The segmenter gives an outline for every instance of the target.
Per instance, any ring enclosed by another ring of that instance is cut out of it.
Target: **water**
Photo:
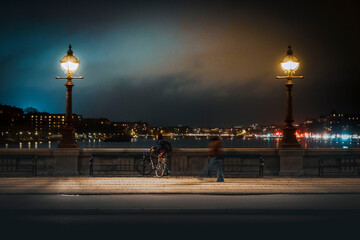
[[[104,142],[100,140],[79,140],[78,144],[80,148],[148,148],[156,144],[153,139],[139,138],[141,139],[134,139],[130,142]],[[222,138],[224,148],[278,148],[280,143],[280,138],[254,138],[250,139],[238,138],[230,139],[232,138]],[[360,148],[359,140],[349,140],[345,141],[339,140],[316,140],[304,139],[299,141],[303,148]],[[185,139],[169,140],[172,144],[173,148],[207,148],[209,141],[204,138],[199,139],[191,138],[185,138]],[[0,148],[18,148],[27,149],[46,148],[51,149],[57,147],[59,141],[50,141],[48,142],[37,142],[33,143],[27,142],[12,144],[2,144]]]

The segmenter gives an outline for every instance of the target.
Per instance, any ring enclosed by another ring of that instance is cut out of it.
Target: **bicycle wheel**
[[[137,166],[137,170],[140,174],[144,176],[145,175],[149,175],[153,171],[151,162],[149,158],[148,157],[144,157],[144,158],[138,161]]]
[[[156,176],[160,178],[163,176],[166,168],[166,163],[163,161],[159,161],[156,166],[155,173]]]

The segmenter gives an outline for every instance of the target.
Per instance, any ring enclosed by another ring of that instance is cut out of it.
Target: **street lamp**
[[[68,79],[65,85],[67,90],[66,95],[66,106],[65,125],[62,131],[62,137],[60,142],[57,148],[78,148],[75,138],[75,131],[73,123],[72,110],[72,88],[74,85],[71,79],[82,79],[85,77],[74,77],[72,76],[77,70],[79,66],[80,62],[74,55],[73,57],[73,53],[71,45],[70,44],[66,56],[64,56],[60,62],[61,67],[67,76],[65,77],[56,77],[56,79]]]
[[[293,120],[292,97],[292,89],[294,84],[293,79],[300,79],[304,76],[295,76],[293,75],[298,68],[300,63],[298,59],[294,56],[291,47],[292,46],[288,46],[287,54],[280,63],[282,68],[287,76],[276,76],[277,79],[287,79],[287,82],[285,84],[287,91],[287,96],[286,113],[285,122],[286,124],[283,130],[283,138],[280,147],[301,147],[297,140],[295,133],[296,129],[293,125],[294,120]]]

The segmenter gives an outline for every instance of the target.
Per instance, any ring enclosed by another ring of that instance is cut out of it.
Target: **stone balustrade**
[[[232,152],[240,155],[261,154],[265,162],[264,171],[264,176],[318,176],[318,159],[326,157],[326,158],[349,157],[360,158],[360,148],[348,149],[291,149],[269,148],[226,148],[223,152]],[[114,153],[118,154],[125,153],[145,153],[147,149],[0,149],[0,156],[9,156],[30,155],[36,155],[38,168],[37,173],[38,176],[68,176],[89,175],[89,162],[90,156],[94,153]],[[207,148],[190,148],[188,149],[175,149],[171,154],[170,163],[171,175],[176,176],[196,176],[207,162]]]

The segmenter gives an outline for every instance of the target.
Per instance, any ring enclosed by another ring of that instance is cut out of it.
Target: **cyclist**
[[[156,139],[157,139],[156,144],[157,142],[157,146],[155,146],[151,147],[151,152],[152,152],[158,155],[158,157],[161,157],[166,159],[167,161],[167,153],[171,151],[171,149],[170,150],[168,145],[170,144],[170,143],[164,140],[162,134],[157,134]],[[165,176],[169,174],[170,172],[166,165],[165,173],[164,174]],[[169,147],[171,148],[171,146]]]

